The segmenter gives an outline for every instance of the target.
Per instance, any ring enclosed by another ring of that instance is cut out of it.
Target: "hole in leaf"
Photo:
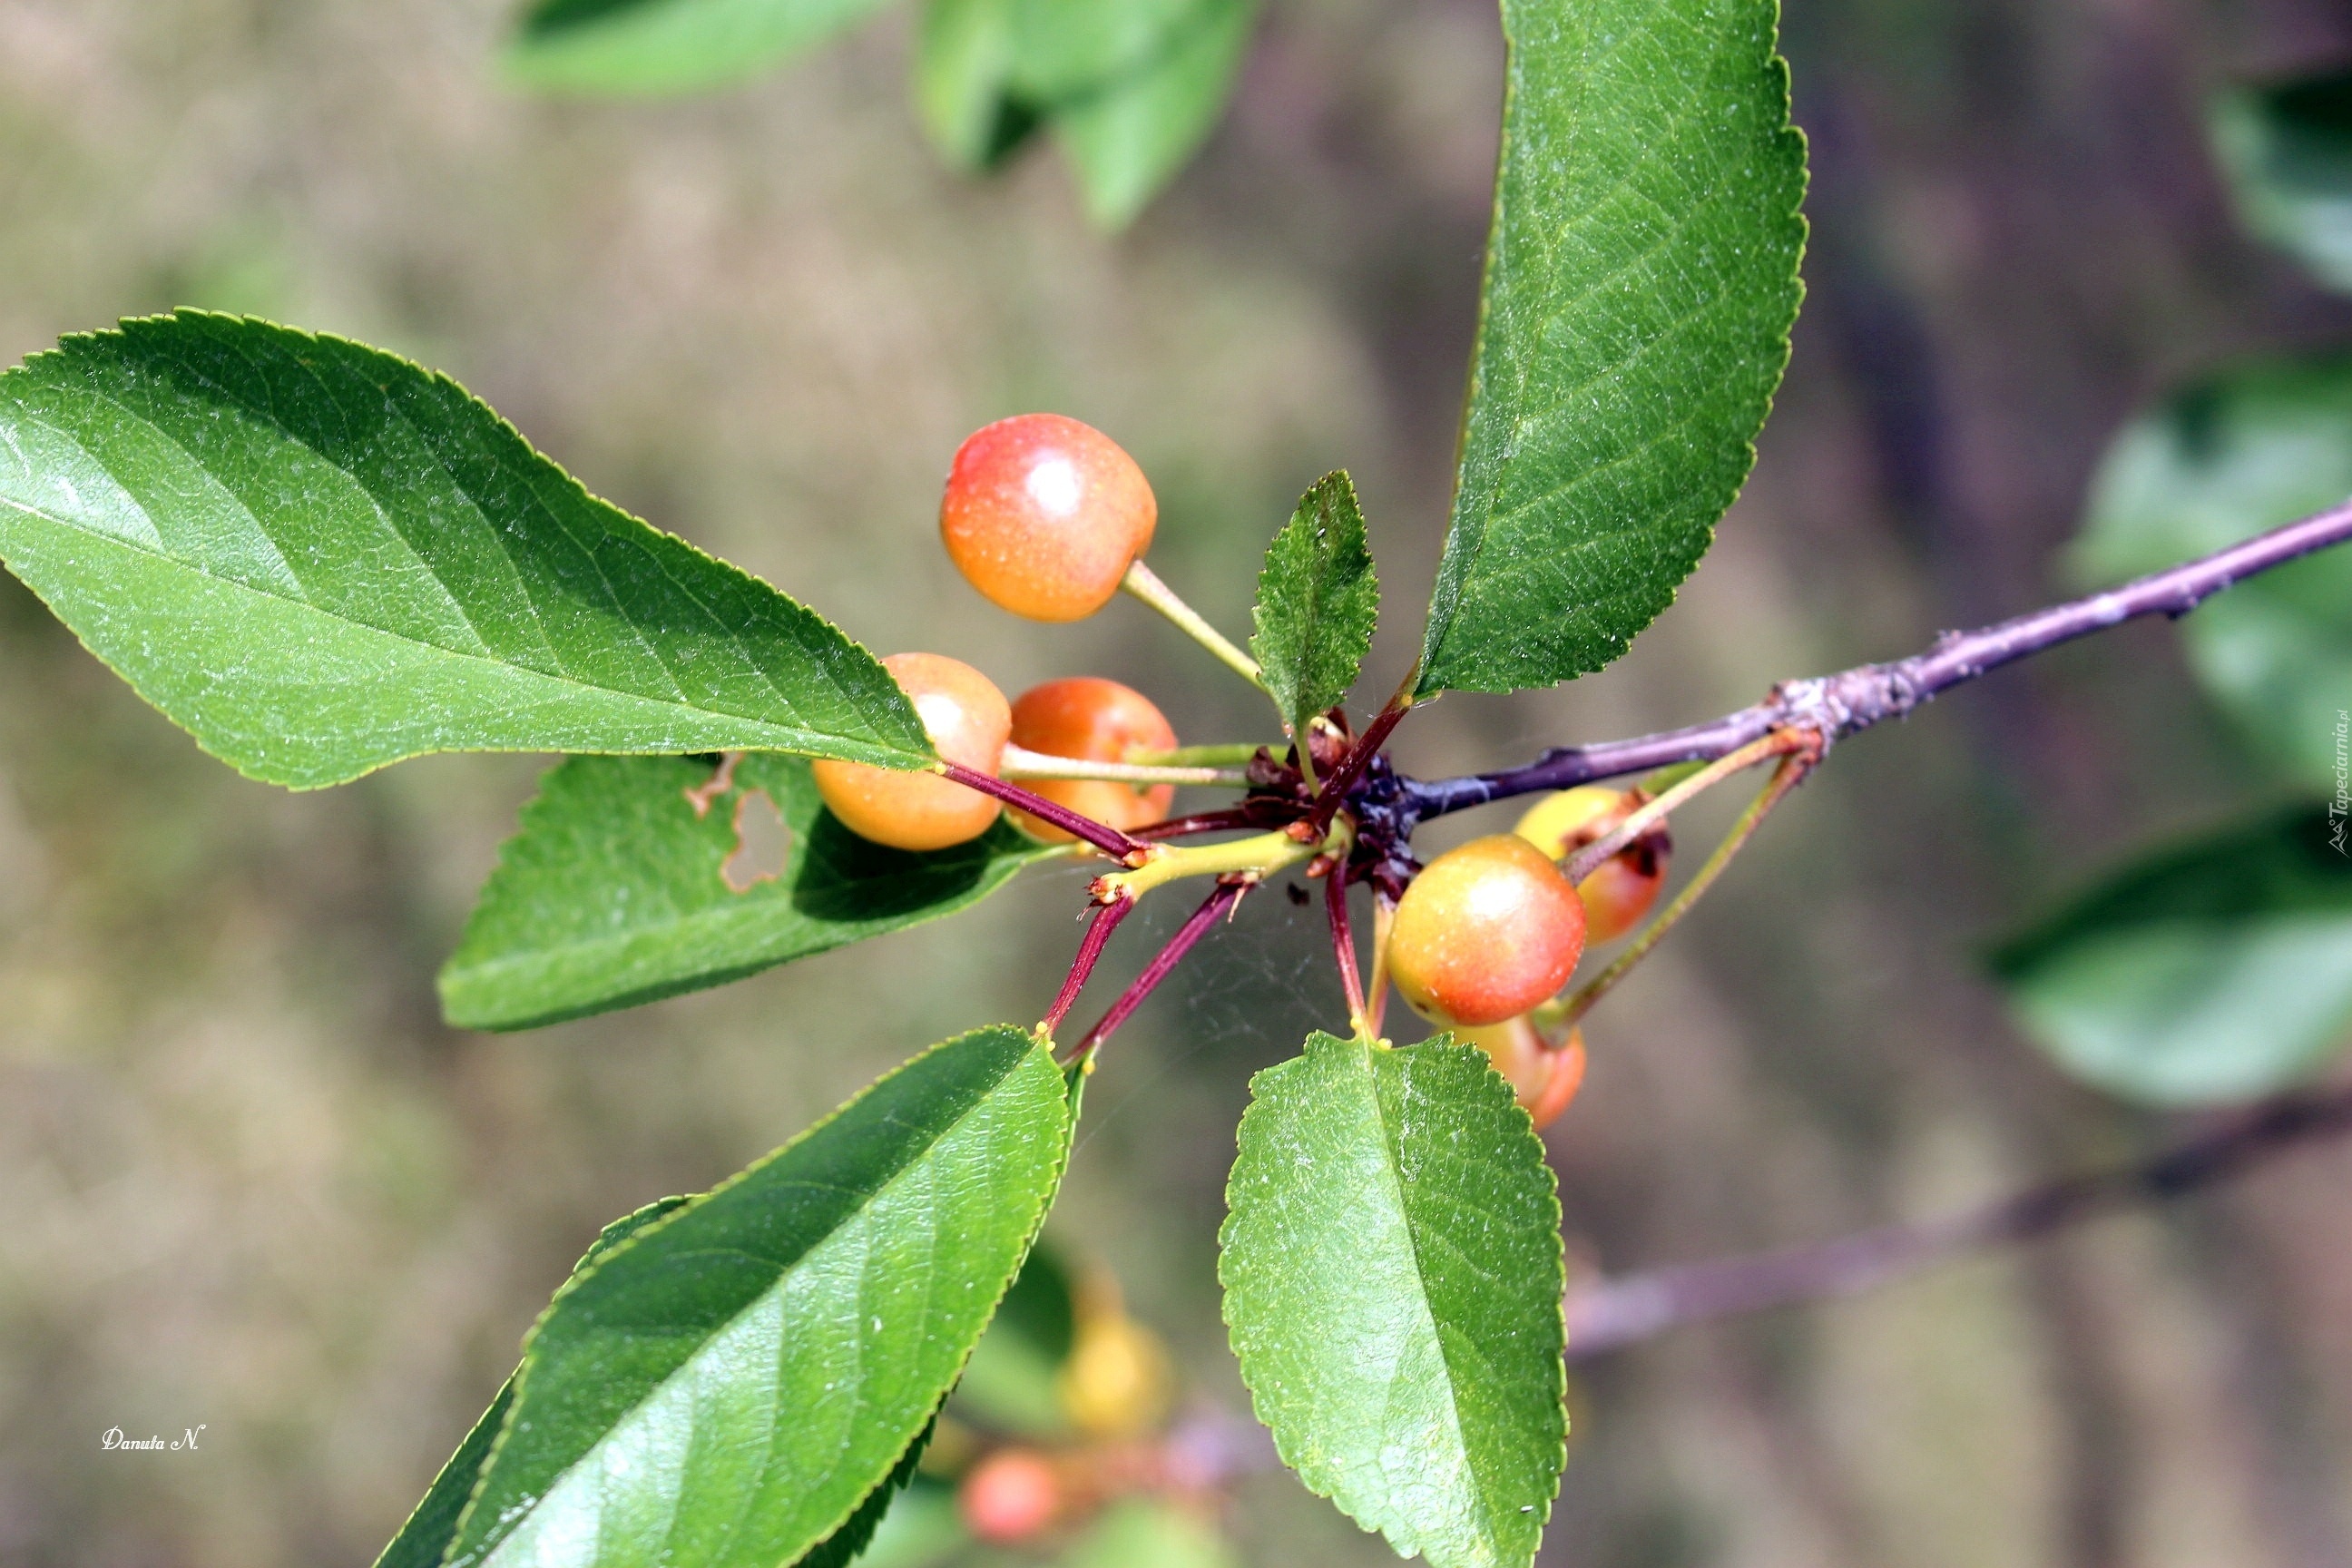
[[[698,821],[705,818],[713,804],[734,788],[734,773],[744,754],[740,752],[731,752],[720,757],[713,775],[701,785],[687,787],[681,792],[693,809]]]
[[[732,817],[737,847],[721,867],[721,876],[732,892],[745,894],[760,882],[776,880],[784,870],[792,842],[790,829],[767,791],[753,789],[740,795]]]

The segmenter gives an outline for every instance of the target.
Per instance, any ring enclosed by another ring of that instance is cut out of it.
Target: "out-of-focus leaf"
[[[2352,291],[2352,70],[2231,90],[2217,99],[2210,119],[2216,151],[2244,222],[2254,234],[2295,257],[2325,282]]]
[[[1231,1178],[1219,1266],[1233,1345],[1257,1414],[1300,1479],[1406,1555],[1423,1554],[1437,1568],[1503,1568],[1531,1563],[1564,1465],[1563,1261],[1556,1185],[1528,1118],[1481,1051],[1443,1038],[1401,1050],[1317,1034],[1301,1056],[1255,1076]]]
[[[1076,1331],[1075,1287],[1063,1263],[1042,1241],[1032,1252],[972,1355],[956,1389],[955,1401],[989,1426],[1039,1440],[1065,1436],[1070,1425],[1059,1397],[1056,1378],[1073,1346]]]
[[[512,1401],[514,1380],[511,1375],[436,1479],[406,1523],[379,1558],[375,1568],[441,1568],[446,1552],[456,1532],[458,1521],[499,1436]],[[688,1201],[681,1195],[656,1201],[606,1226],[572,1272],[574,1279],[629,1236]]]
[[[904,768],[929,765],[932,750],[910,703],[877,661],[826,622],[767,584],[597,500],[457,384],[378,350],[242,318],[187,312],[70,339],[0,376],[0,557],[93,651],[213,753],[256,779],[303,788],[331,784],[425,752],[506,750],[676,753],[737,749],[808,752]]]
[[[2268,1093],[2312,1072],[2352,1041],[2352,870],[2344,816],[2321,806],[2299,808],[2156,854],[2115,872],[2052,918],[2000,948],[1992,962],[2024,1029],[2071,1073],[2119,1096],[2153,1104],[2179,1106],[2239,1100]]]
[[[1294,734],[1303,736],[1307,721],[1339,701],[1352,686],[1370,647],[1377,621],[1379,589],[1362,517],[1351,482],[1344,472],[1334,472],[1312,486],[1270,546],[1258,580],[1252,652],[1260,662],[1270,691]]]
[[[933,1568],[972,1542],[971,1535],[962,1523],[951,1489],[919,1479],[898,1495],[884,1516],[866,1552],[856,1560],[858,1568]]]
[[[1054,101],[1049,112],[1053,133],[1078,176],[1089,217],[1098,227],[1114,231],[1128,225],[1191,158],[1213,130],[1229,100],[1255,23],[1256,0],[1200,0],[1181,27],[1144,63],[1087,92]]]
[[[1502,154],[1453,516],[1425,636],[1419,694],[1540,687],[1604,667],[1664,609],[1703,552],[1754,461],[1753,444],[1783,368],[1800,295],[1804,145],[1789,122],[1789,76],[1775,50],[1778,0],[1504,0],[1508,55]]]
[[[877,8],[882,0],[540,0],[525,15],[507,50],[506,67],[512,79],[529,87],[584,94],[640,95],[689,91],[743,79],[808,48]]]
[[[934,146],[953,167],[974,172],[995,166],[1027,138],[1039,123],[1035,109],[1010,96],[1016,50],[1017,0],[928,0],[921,21],[914,72],[914,96],[920,120]]]
[[[560,1293],[529,1339],[506,1428],[461,1521],[449,1561],[489,1568],[602,1568],[688,1563],[705,1568],[774,1568],[834,1535],[896,1468],[935,1412],[1027,1250],[1059,1179],[1069,1135],[1068,1084],[1044,1045],[1021,1029],[998,1026],[951,1039],[889,1075],[791,1144],[632,1237]]]
[[[1111,1508],[1089,1533],[1060,1559],[1061,1568],[1236,1568],[1236,1556],[1225,1539],[1208,1522],[1194,1514],[1163,1502],[1129,1501]]]
[[[1011,83],[1014,92],[1039,105],[1054,105],[1093,92],[1145,68],[1166,53],[1179,36],[1197,26],[1214,0],[1013,0],[1015,63]]]
[[[2086,527],[2074,550],[2074,571],[2086,584],[2107,584],[2156,571],[2342,502],[2352,493],[2352,355],[2236,364],[2177,394],[2128,426],[2111,447],[2095,480]],[[2352,706],[2352,550],[2338,548],[2256,576],[2210,600],[2182,624],[2194,670],[2240,725],[2306,784],[2328,790],[2337,780],[2337,715]]]
[[[1003,823],[970,844],[920,855],[887,848],[855,836],[823,808],[808,764],[800,758],[752,753],[740,760],[732,791],[697,812],[688,794],[712,782],[712,763],[693,758],[572,758],[550,770],[485,888],[461,943],[439,976],[445,1014],[461,1028],[526,1028],[729,982],[778,963],[938,918],[978,902],[1030,863],[1055,854]],[[752,843],[761,832],[781,835],[781,844]]]

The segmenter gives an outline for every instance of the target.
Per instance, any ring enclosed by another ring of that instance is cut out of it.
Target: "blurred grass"
[[[1499,43],[1480,0],[1300,0],[1275,9],[1232,124],[1126,240],[1093,238],[1048,162],[971,187],[936,169],[902,104],[903,16],[746,91],[667,107],[546,106],[501,94],[488,67],[504,9],[485,0],[0,0],[0,361],[128,314],[187,303],[250,310],[394,346],[461,377],[598,490],[770,576],[873,644],[972,658],[1006,685],[1097,670],[1153,691],[1188,740],[1256,733],[1251,696],[1129,605],[1074,628],[1009,623],[964,588],[930,542],[938,476],[965,430],[1016,408],[1052,405],[1107,427],[1142,459],[1164,502],[1156,565],[1223,626],[1243,628],[1257,551],[1307,481],[1345,465],[1362,486],[1391,610],[1369,685],[1394,679],[1435,557],[1490,174]],[[1076,879],[1048,876],[971,916],[694,997],[518,1037],[456,1036],[437,1025],[430,979],[538,766],[529,759],[435,759],[318,796],[265,790],[209,763],[0,579],[0,1563],[250,1567],[369,1561],[493,1389],[548,1291],[603,1220],[730,1173],[923,1044],[976,1022],[1035,1015],[1075,936]],[[1769,679],[1909,650],[1937,628],[2037,602],[2106,432],[2176,374],[2248,344],[2352,339],[2352,316],[2233,237],[2200,163],[2197,95],[2218,73],[2352,47],[2330,5],[2038,7],[2015,0],[1826,0],[1790,10],[1801,109],[1817,155],[1811,310],[1759,475],[1683,600],[1622,668],[1555,694],[1447,701],[1405,728],[1400,752],[1423,772],[1499,763],[1551,742],[1690,721],[1752,699]],[[2352,1561],[2352,1233],[2342,1152],[2308,1155],[2198,1207],[1837,1306],[1682,1336],[1578,1373],[1572,1462],[1545,1561],[1566,1564],[2278,1564]],[[2154,627],[2018,671],[1840,752],[1676,943],[1596,1022],[1590,1097],[1553,1133],[1575,1253],[1616,1268],[1799,1239],[1953,1205],[2163,1133],[2061,1083],[2011,1035],[1969,961],[1973,944],[2115,847],[2263,795]],[[1207,1394],[1238,1407],[1209,1270],[1244,1079],[1337,1010],[1316,921],[1265,895],[1111,1050],[1056,1226],[1110,1261]],[[1244,1486],[1234,1522],[1255,1564],[1390,1560],[1286,1479]],[[172,1435],[205,1424],[195,1454],[101,1453],[104,1430]],[[1181,908],[1139,916],[1112,961],[1130,970]]]

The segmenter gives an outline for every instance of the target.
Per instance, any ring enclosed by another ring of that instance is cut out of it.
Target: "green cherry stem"
[[[1778,755],[1806,754],[1817,762],[1822,748],[1818,733],[1805,729],[1780,729],[1688,773],[1659,795],[1634,811],[1607,835],[1575,852],[1564,864],[1563,873],[1571,882],[1580,883],[1608,859],[1647,833],[1680,805],[1737,773]]]
[[[1109,781],[1140,784],[1246,785],[1247,774],[1241,769],[1202,765],[1178,765],[1066,758],[1008,744],[1003,750],[998,772],[1000,777],[1015,780],[1066,779]]]
[[[1126,760],[1139,765],[1181,767],[1244,767],[1255,760],[1259,752],[1269,748],[1256,742],[1233,742],[1181,747],[1164,752],[1137,752]]]
[[[1787,753],[1769,782],[1739,816],[1723,840],[1677,896],[1608,967],[1562,1000],[1536,1009],[1536,1022],[1549,1040],[1560,1029],[1577,1023],[1655,946],[1708,889],[1774,807],[1809,773],[1819,758],[1816,752],[1799,750]]]
[[[1217,631],[1138,558],[1130,563],[1120,585],[1126,592],[1160,613],[1195,640],[1213,657],[1263,691],[1267,690],[1262,670],[1255,660]]]

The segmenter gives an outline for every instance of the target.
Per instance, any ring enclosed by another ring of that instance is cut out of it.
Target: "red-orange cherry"
[[[1419,1014],[1441,1024],[1465,1026],[1496,1024],[1528,1011],[1560,989],[1572,973],[1584,947],[1586,921],[1580,900],[1549,858],[1523,837],[1498,834],[1471,841],[1442,855],[1421,871],[1398,904],[1388,944],[1389,969],[1400,991]]]
[[[1636,927],[1653,906],[1662,887],[1672,846],[1671,835],[1662,822],[1598,867],[1577,885],[1587,911],[1589,941],[1610,942]],[[1653,797],[1639,788],[1622,791],[1603,786],[1584,786],[1551,795],[1525,814],[1514,830],[1557,861],[1601,839]]]
[[[958,1490],[958,1509],[966,1526],[979,1540],[994,1544],[1015,1544],[1033,1539],[1054,1524],[1063,1507],[1063,1481],[1052,1461],[1043,1455],[1025,1449],[1007,1448],[988,1457],[965,1476]]]
[[[932,773],[895,771],[861,763],[822,759],[812,765],[815,783],[825,804],[850,830],[874,842],[907,850],[932,850],[965,842],[985,832],[998,816],[997,800]],[[982,673],[953,658],[925,653],[901,653],[881,660],[910,699],[940,757],[981,773],[996,774],[1011,728],[1011,711],[1001,691]]]
[[[1455,1029],[1455,1038],[1478,1047],[1488,1054],[1498,1072],[1511,1084],[1521,1106],[1528,1110],[1536,1127],[1541,1129],[1556,1120],[1574,1099],[1586,1075],[1587,1057],[1580,1030],[1573,1030],[1559,1047],[1549,1046],[1528,1016],[1522,1015],[1498,1024]]]
[[[1118,444],[1093,427],[1062,416],[1040,413],[1013,416],[987,426],[968,437],[955,455],[941,503],[940,529],[948,552],[962,574],[992,602],[1022,616],[1047,622],[1075,621],[1098,611],[1116,594],[1130,563],[1149,548],[1157,521],[1156,498],[1139,468]]]
[[[1139,755],[1173,750],[1177,743],[1173,729],[1149,698],[1119,683],[1100,678],[1080,677],[1048,681],[1024,693],[1011,707],[1011,741],[1013,745],[1047,755],[1097,762],[1130,762]],[[1115,828],[1130,830],[1164,820],[1175,789],[1170,784],[1137,786],[1111,780],[1028,780],[1025,785],[1036,794]],[[1016,809],[1012,817],[1024,831],[1049,841],[1068,841],[1072,836]]]

